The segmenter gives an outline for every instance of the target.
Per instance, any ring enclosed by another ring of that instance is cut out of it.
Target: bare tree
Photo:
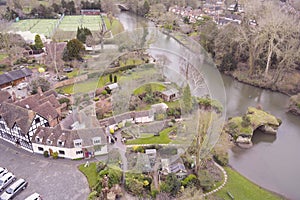
[[[53,67],[56,73],[58,74],[59,72],[59,67],[63,65],[62,55],[63,47],[60,47],[59,43],[53,42],[53,41],[45,45],[46,47],[47,56],[46,57],[46,61],[49,66]]]

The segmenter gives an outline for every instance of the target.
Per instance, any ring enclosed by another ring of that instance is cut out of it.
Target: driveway
[[[41,155],[33,154],[25,151],[5,142],[5,141],[0,140],[0,166],[5,167],[15,174],[17,178],[23,178],[28,181],[29,185],[26,189],[16,196],[15,200],[23,200],[32,193],[37,192],[42,196],[44,200],[86,200],[89,193],[89,189],[87,181],[85,177],[77,168],[80,163],[84,163],[86,161],[75,161],[64,159],[53,160],[52,158],[45,158]]]

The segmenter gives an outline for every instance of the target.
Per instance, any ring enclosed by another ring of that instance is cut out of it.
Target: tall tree
[[[192,109],[192,97],[189,85],[188,83],[187,86],[184,88],[183,93],[183,112],[188,113],[190,113]]]
[[[85,49],[82,43],[77,39],[73,39],[68,42],[66,47],[65,48],[63,55],[63,60],[67,61],[77,59],[81,59],[81,55],[82,53]]]

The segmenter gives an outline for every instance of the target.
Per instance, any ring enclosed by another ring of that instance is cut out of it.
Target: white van
[[[7,172],[8,174],[8,170],[5,168],[0,167],[0,177],[4,176]]]
[[[0,197],[0,200],[9,200],[16,196],[16,195],[27,187],[28,182],[27,182],[23,179],[19,179],[15,182],[7,189],[6,190]]]
[[[29,196],[24,200],[42,200],[41,196],[39,196],[41,195],[37,193],[33,193],[33,194]]]
[[[16,179],[14,175],[10,172],[6,173],[3,177],[0,178],[0,191],[1,191],[5,188]]]

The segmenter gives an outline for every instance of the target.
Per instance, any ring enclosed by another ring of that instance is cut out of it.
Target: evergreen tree
[[[115,74],[114,79],[114,83],[117,83],[117,76]]]
[[[77,39],[83,43],[86,43],[86,39],[88,35],[91,35],[92,37],[92,34],[90,30],[88,28],[84,27],[79,28],[78,26],[77,33]]]
[[[113,75],[111,74],[109,74],[109,81],[112,82],[113,80]]]
[[[36,50],[40,50],[44,47],[43,43],[39,34],[35,35],[35,45],[34,45],[36,49]]]
[[[81,58],[81,54],[85,49],[82,43],[77,39],[71,39],[67,44],[67,45],[64,50],[63,55],[63,60],[66,61],[77,59],[79,59]]]

